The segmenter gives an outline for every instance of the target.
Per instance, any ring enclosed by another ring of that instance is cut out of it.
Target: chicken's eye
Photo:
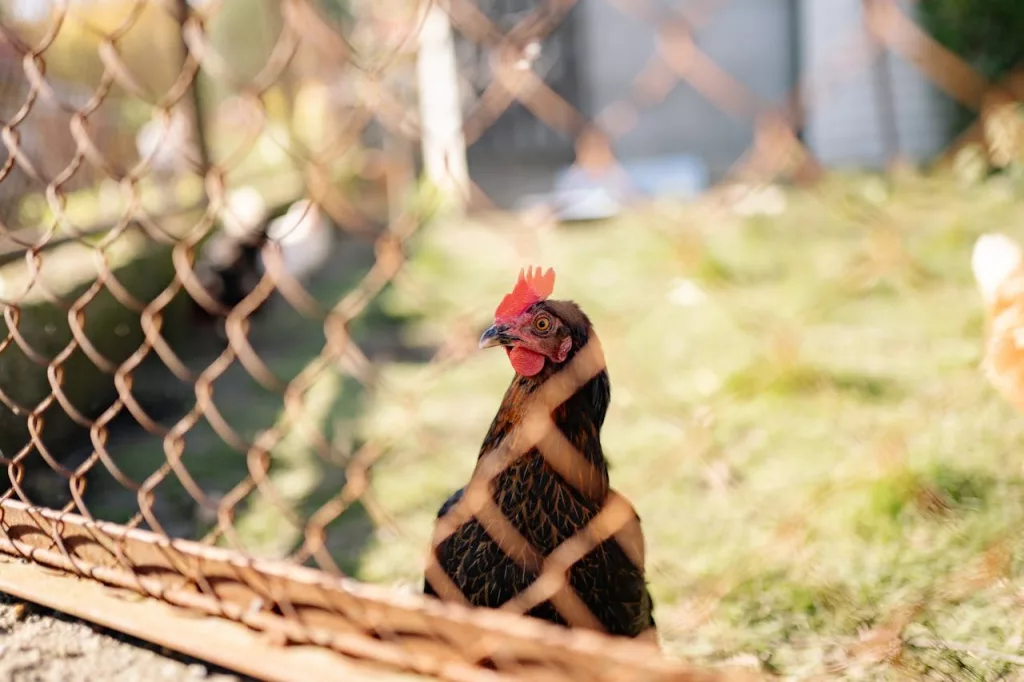
[[[535,319],[533,324],[535,329],[540,332],[545,332],[549,330],[551,326],[551,321],[549,317],[545,316],[540,316]]]

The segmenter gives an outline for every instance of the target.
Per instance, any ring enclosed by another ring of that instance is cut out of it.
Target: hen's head
[[[543,274],[539,268],[529,268],[521,271],[514,290],[505,296],[495,312],[494,324],[484,332],[480,339],[480,348],[503,346],[515,371],[522,376],[531,377],[538,375],[548,366],[555,368],[567,362],[586,342],[589,335],[590,322],[576,304],[570,301],[547,300],[554,287],[555,273],[550,269]]]

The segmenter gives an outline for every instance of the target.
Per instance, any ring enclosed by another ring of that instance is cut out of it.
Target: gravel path
[[[12,682],[50,682],[185,681],[208,680],[219,682],[239,682],[252,679],[232,674],[165,650],[160,652],[150,644],[121,635],[33,604],[28,604],[0,592],[0,680]]]

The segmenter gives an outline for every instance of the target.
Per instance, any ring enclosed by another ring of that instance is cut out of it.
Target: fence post
[[[901,162],[901,149],[894,86],[892,78],[892,64],[887,43],[874,29],[869,19],[869,15],[876,6],[875,0],[862,0],[865,35],[875,43],[879,51],[870,68],[874,93],[876,117],[880,130],[880,136],[886,166],[890,167]]]
[[[469,177],[452,29],[446,11],[436,3],[432,3],[420,31],[417,60],[417,75],[421,125],[421,142],[424,167],[427,178],[441,191],[449,207],[457,211],[463,211],[469,195]]]
[[[194,140],[199,162],[201,173],[204,177],[210,167],[210,158],[206,134],[201,95],[199,85],[200,72],[198,70],[189,86],[188,95],[191,105],[191,117],[193,122]],[[179,33],[183,51],[182,56],[182,67],[183,69],[188,59],[189,50],[185,36],[185,28],[192,11],[187,0],[177,0],[179,28]]]

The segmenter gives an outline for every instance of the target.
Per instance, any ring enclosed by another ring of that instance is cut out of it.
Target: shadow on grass
[[[233,506],[235,538],[253,555],[269,557],[291,556],[306,541],[306,523],[316,511],[339,496],[345,485],[348,459],[360,446],[358,423],[372,391],[337,366],[326,366],[311,378],[295,420],[284,411],[282,392],[267,389],[236,359],[214,383],[212,402],[223,421],[244,443],[252,443],[273,426],[284,435],[270,450],[269,485],[248,493]],[[114,464],[136,484],[150,478],[154,485],[153,512],[161,526],[172,536],[199,539],[216,526],[216,504],[252,476],[244,449],[237,448],[204,417],[185,435],[181,462],[185,475],[172,471],[161,480],[154,476],[167,460],[162,437],[147,433],[128,415],[112,429],[107,448]],[[323,321],[304,317],[278,295],[251,322],[249,339],[261,362],[284,384],[308,369],[325,347]],[[410,347],[403,339],[406,320],[388,314],[374,301],[347,329],[371,363],[388,361],[425,362],[432,354],[430,349]],[[181,382],[155,357],[136,373],[135,394],[165,428],[171,427],[196,404],[193,384]],[[373,264],[373,245],[350,238],[337,246],[331,262],[305,287],[324,309],[337,303],[356,286]],[[376,530],[362,503],[356,500],[327,525],[325,543],[338,567],[349,575],[357,570],[361,554]],[[107,468],[99,464],[90,473],[87,501],[95,517],[124,523],[138,512],[137,493],[119,483]],[[209,366],[224,348],[211,331],[198,329],[179,354],[195,372]],[[205,505],[191,492],[198,488],[207,498]],[[316,447],[316,433],[332,447]],[[219,544],[230,544],[232,539],[222,537]],[[92,451],[83,447],[80,459]]]

